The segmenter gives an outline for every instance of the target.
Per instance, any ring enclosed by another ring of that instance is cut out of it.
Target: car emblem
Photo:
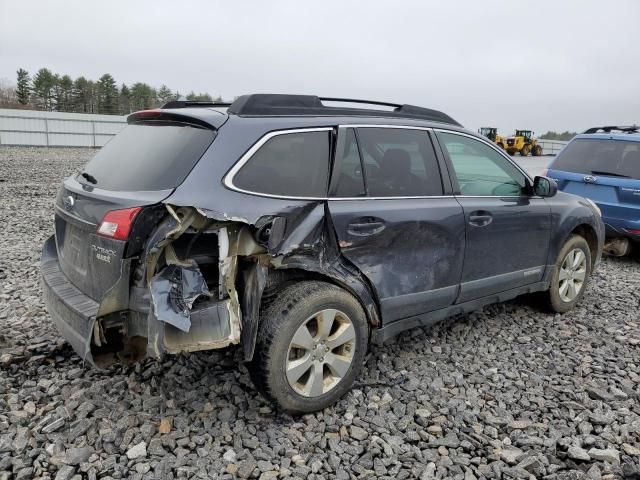
[[[63,204],[66,210],[70,210],[74,207],[75,201],[74,197],[71,194],[63,199]]]
[[[591,175],[587,175],[586,177],[585,175],[583,179],[585,183],[595,183],[597,179],[597,178]]]

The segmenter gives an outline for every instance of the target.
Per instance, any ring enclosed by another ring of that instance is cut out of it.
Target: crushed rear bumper
[[[99,305],[96,301],[87,296],[71,283],[60,269],[54,236],[50,236],[44,244],[41,260],[41,281],[44,299],[47,309],[60,334],[69,342],[77,354],[86,361],[94,364],[91,352],[91,339]]]

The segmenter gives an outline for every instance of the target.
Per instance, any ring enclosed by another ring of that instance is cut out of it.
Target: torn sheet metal
[[[211,296],[204,278],[194,261],[191,266],[169,265],[164,268],[156,275],[152,279],[150,283],[150,289],[155,315],[157,319],[170,324],[185,332],[189,331],[191,324],[191,309],[195,300],[201,296]]]

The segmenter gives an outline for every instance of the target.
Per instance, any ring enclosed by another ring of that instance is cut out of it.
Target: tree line
[[[560,133],[553,131],[549,131],[544,134],[539,136],[540,139],[568,141],[572,139],[572,138],[578,134],[575,132],[571,132],[567,131]]]
[[[68,75],[61,75],[53,72],[46,68],[41,68],[33,75],[21,68],[16,71],[17,79],[16,84],[0,83],[0,107],[33,109],[51,111],[121,115],[128,114],[134,111],[159,107],[171,100],[184,99],[195,101],[222,101],[221,97],[214,98],[208,93],[196,93],[192,91],[185,95],[171,89],[163,84],[157,89],[143,82],[138,82],[128,85],[124,83],[118,85],[113,76],[107,72],[95,81],[82,76],[74,79]]]

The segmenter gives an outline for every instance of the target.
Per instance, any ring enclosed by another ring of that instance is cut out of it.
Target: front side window
[[[466,136],[446,133],[438,133],[438,138],[449,155],[462,195],[475,196],[520,196],[526,185],[526,177],[509,161],[491,147],[480,141]]]
[[[427,132],[419,129],[377,128],[359,128],[357,132],[359,145],[364,167],[368,196],[375,197],[420,196],[432,196],[442,195],[443,191],[440,173],[435,153],[430,139]]]
[[[233,184],[238,188],[252,192],[283,196],[308,197],[326,197],[329,170],[330,140],[330,131],[324,131],[313,132],[288,133],[275,136],[268,140],[249,160],[238,172],[233,179]]]

